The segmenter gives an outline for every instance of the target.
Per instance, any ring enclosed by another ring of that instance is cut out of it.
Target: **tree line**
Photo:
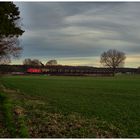
[[[40,60],[36,59],[32,59],[28,58],[23,61],[23,65],[37,66],[44,66],[44,65]],[[57,60],[49,60],[45,65],[57,65]]]
[[[126,57],[124,53],[120,51],[113,49],[108,50],[107,52],[103,52],[101,55],[100,61],[102,65],[103,64],[106,67],[108,67],[112,69],[113,75],[115,74],[116,68],[121,67],[123,67],[125,59],[126,59]],[[23,61],[23,65],[38,66],[44,66],[44,64],[40,61],[36,59],[30,60],[32,59],[26,59]],[[57,65],[57,60],[50,60],[45,64],[48,65]]]

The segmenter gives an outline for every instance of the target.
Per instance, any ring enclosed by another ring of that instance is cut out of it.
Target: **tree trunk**
[[[113,67],[112,72],[113,78],[115,75],[116,71],[116,67]]]

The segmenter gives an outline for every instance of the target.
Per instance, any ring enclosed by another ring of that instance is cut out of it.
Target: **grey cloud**
[[[24,25],[26,31],[22,38],[22,44],[24,47],[24,51],[23,56],[32,56],[49,57],[53,56],[58,57],[81,57],[98,56],[104,51],[111,48],[115,48],[130,54],[140,53],[140,3],[120,2],[115,3],[113,2],[58,2],[20,2],[16,2],[20,7]]]

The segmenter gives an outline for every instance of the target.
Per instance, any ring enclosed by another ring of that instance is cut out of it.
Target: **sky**
[[[25,32],[20,39],[20,43],[23,49],[20,59],[13,59],[11,64],[22,64],[22,62],[25,58],[38,59],[45,64],[48,60],[52,59],[56,59],[59,64],[66,65],[83,65],[88,66],[101,67],[100,60],[100,55],[105,51],[112,49],[116,49],[125,53],[126,55],[125,67],[136,67],[140,66],[140,2],[80,2],[14,2],[19,7],[21,19],[20,23],[22,28]]]

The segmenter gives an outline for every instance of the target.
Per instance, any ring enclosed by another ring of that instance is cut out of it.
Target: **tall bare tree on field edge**
[[[19,42],[18,37],[22,35],[24,32],[19,25],[20,16],[20,12],[18,8],[13,2],[0,2],[0,64],[10,63],[11,57],[18,57],[22,49],[19,45]]]
[[[107,67],[111,68],[112,69],[112,73],[114,77],[116,70],[116,68],[121,67],[123,67],[125,62],[126,56],[125,57],[125,53],[122,52],[114,49],[111,49],[106,52],[103,52],[101,55],[100,61],[101,63],[102,64]]]

